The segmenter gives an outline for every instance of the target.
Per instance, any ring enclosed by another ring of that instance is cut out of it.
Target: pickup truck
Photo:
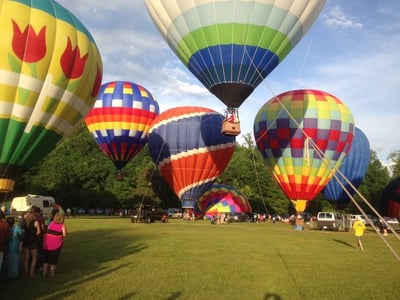
[[[167,218],[167,213],[160,207],[149,205],[146,205],[139,207],[134,210],[133,211],[131,215],[131,222],[134,223],[142,222],[147,223],[151,223],[157,220],[164,222],[167,222],[168,216]]]

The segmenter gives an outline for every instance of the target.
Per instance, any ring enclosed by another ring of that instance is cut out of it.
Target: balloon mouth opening
[[[0,193],[8,193],[13,191],[15,183],[15,181],[11,179],[1,178],[0,179]]]
[[[211,93],[212,93],[223,102],[226,106],[234,108],[238,108],[248,97],[254,90],[254,87],[250,85],[242,83],[230,82],[225,83],[221,83],[214,86],[209,89]]]

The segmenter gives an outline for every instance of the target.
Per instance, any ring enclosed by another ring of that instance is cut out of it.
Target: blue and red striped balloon
[[[220,131],[223,119],[222,115],[208,108],[187,106],[169,109],[161,114],[155,119],[149,132],[148,144],[153,161],[155,162],[163,177],[172,189],[181,200],[183,208],[193,208],[199,198],[213,183],[216,178],[224,171],[230,160],[234,152],[235,146],[235,137],[222,135]]]

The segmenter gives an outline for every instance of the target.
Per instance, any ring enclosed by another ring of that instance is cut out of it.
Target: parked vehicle
[[[131,218],[131,222],[137,223],[138,222],[152,223],[156,220],[161,220],[159,221],[166,222],[167,220],[167,214],[161,207],[150,205],[145,205],[143,206],[135,209],[132,213]]]
[[[348,231],[351,227],[350,215],[342,214],[335,212],[319,212],[317,215],[317,229],[322,230]]]
[[[169,218],[181,218],[183,217],[182,210],[183,209],[177,208],[168,208],[167,213]]]
[[[75,209],[75,214],[79,215],[86,214],[86,210],[84,208],[78,207],[76,208]]]
[[[227,220],[229,222],[247,222],[249,219],[248,215],[245,213],[233,213],[228,215]]]
[[[371,225],[376,223],[377,221],[376,217],[369,215],[367,215],[367,219],[364,215],[360,214],[352,214],[351,217],[351,222],[353,223],[358,219],[356,218],[360,217],[363,223],[367,226],[371,226]]]
[[[50,216],[53,208],[53,204],[55,203],[55,199],[50,196],[45,196],[29,194],[25,196],[16,197],[12,199],[10,210],[11,215],[15,217],[19,217],[22,213],[28,211],[33,205],[39,207],[41,212],[45,216]]]

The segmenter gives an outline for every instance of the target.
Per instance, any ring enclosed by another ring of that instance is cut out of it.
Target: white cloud
[[[322,16],[327,25],[334,27],[358,29],[359,30],[363,28],[363,24],[346,15],[345,14],[338,5],[333,8],[326,14]]]

